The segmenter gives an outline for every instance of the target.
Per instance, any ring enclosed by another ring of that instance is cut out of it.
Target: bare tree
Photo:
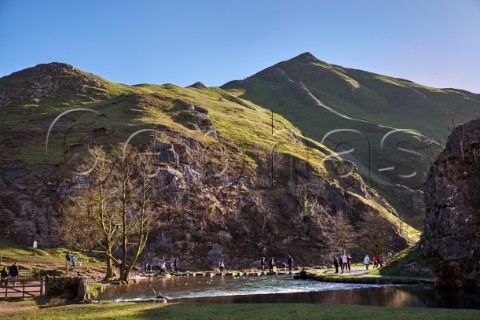
[[[367,247],[371,254],[375,255],[380,258],[384,262],[384,258],[389,250],[389,246],[388,223],[387,219],[377,212],[373,212],[368,214],[368,216],[362,224],[363,236],[367,243]]]
[[[120,280],[128,281],[130,274],[146,244],[154,220],[152,199],[155,191],[154,184],[156,180],[156,174],[154,165],[155,153],[151,152],[141,153],[137,150],[127,145],[117,145],[112,150],[109,159],[106,159],[106,152],[99,146],[90,151],[95,158],[82,167],[90,168],[79,179],[77,191],[67,207],[63,225],[65,237],[79,249],[103,254],[106,258],[107,270],[106,278],[111,278],[113,274],[112,261],[120,267]],[[118,248],[120,257],[116,254]]]
[[[118,190],[118,196],[115,200],[116,215],[119,221],[119,237],[121,252],[121,259],[114,259],[120,266],[120,280],[128,281],[130,273],[137,261],[139,256],[145,247],[151,228],[153,221],[153,215],[152,200],[154,188],[153,183],[156,175],[154,171],[154,153],[148,152],[142,154],[129,146],[125,146],[121,151],[118,147],[115,151],[115,160],[114,177],[116,189]]]
[[[94,147],[88,151],[92,157],[88,158],[85,164],[79,167],[83,173],[78,176],[77,187],[72,197],[67,200],[65,213],[62,222],[60,231],[66,241],[78,249],[84,251],[99,253],[104,255],[106,260],[106,279],[113,277],[112,257],[116,247],[116,243],[118,235],[118,221],[112,206],[112,202],[116,195],[116,191],[113,185],[111,161],[107,160],[105,151],[100,147]]]
[[[332,229],[333,235],[332,233],[333,246],[335,249],[343,253],[349,250],[353,245],[356,238],[356,233],[354,229],[349,220],[343,211],[339,211],[334,219],[334,228]]]

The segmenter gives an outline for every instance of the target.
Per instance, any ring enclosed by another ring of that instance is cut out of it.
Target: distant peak
[[[66,63],[58,62],[51,62],[49,63],[43,64],[39,64],[34,67],[35,68],[40,68],[57,69],[61,69],[74,70],[75,68],[71,65]]]
[[[50,62],[52,63],[43,64],[39,64],[34,67],[28,69],[32,69],[37,71],[46,72],[52,72],[61,73],[76,70],[74,69],[76,68],[69,64],[57,62]]]
[[[201,82],[195,82],[195,83],[187,87],[191,88],[202,89],[208,88]]]
[[[300,62],[310,62],[319,61],[313,54],[309,52],[305,52],[292,59]]]

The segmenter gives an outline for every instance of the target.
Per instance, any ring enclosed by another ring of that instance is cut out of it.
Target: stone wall
[[[53,297],[58,297],[62,298],[75,300],[76,302],[83,303],[90,302],[91,300],[89,288],[89,283],[87,279],[83,277],[48,277],[47,275],[45,283],[45,292],[46,296]]]

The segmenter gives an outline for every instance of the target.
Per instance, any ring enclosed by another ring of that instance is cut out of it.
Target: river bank
[[[312,280],[320,281],[324,282],[347,283],[377,284],[429,284],[433,285],[436,281],[432,278],[412,277],[394,276],[390,276],[369,274],[364,271],[355,271],[352,273],[348,273],[338,274],[328,270],[308,271],[303,270],[294,276],[295,279]]]

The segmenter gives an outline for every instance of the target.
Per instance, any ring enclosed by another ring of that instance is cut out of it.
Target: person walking
[[[335,273],[338,273],[339,269],[339,262],[337,256],[334,255],[333,258],[333,262],[335,269]]]
[[[264,256],[263,258],[262,256],[260,263],[260,266],[262,273],[265,269],[266,261]]]
[[[65,256],[66,266],[66,272],[68,273],[71,262],[71,256],[70,252],[67,252]]]
[[[225,267],[224,259],[222,258],[220,262],[219,263],[219,268],[222,275],[223,275]]]
[[[349,254],[347,257],[347,265],[349,273],[351,272],[351,257]]]
[[[270,273],[273,273],[274,271],[275,264],[274,257],[271,257],[269,264],[270,269]]]
[[[15,263],[10,267],[9,271],[9,275],[12,282],[13,282],[14,286],[17,284],[15,283],[19,274],[19,269],[17,265],[17,262],[13,262]]]
[[[287,261],[288,268],[289,272],[289,274],[292,274],[293,270],[293,257],[292,259],[291,255],[289,255]]]
[[[76,268],[77,259],[75,255],[76,254],[72,254],[71,259],[72,269],[75,270]]]
[[[8,285],[8,274],[7,267],[4,267],[1,272],[0,279],[0,287],[2,283],[5,282],[5,287],[9,286]]]
[[[375,256],[372,258],[373,266],[374,269],[378,267],[378,261],[376,256]]]
[[[178,273],[178,259],[176,258],[175,257],[173,266],[174,268],[174,272],[177,273]]]
[[[166,262],[162,261],[164,262],[161,262],[159,266],[160,270],[160,272],[166,274],[167,271]]]
[[[347,256],[344,254],[346,253],[344,253],[341,258],[342,268],[341,266],[342,272],[343,273],[345,269],[346,272],[347,266]]]
[[[369,256],[367,255],[366,254],[363,260],[363,264],[365,264],[366,268],[366,270],[368,270],[368,266],[369,266],[371,262]]]

